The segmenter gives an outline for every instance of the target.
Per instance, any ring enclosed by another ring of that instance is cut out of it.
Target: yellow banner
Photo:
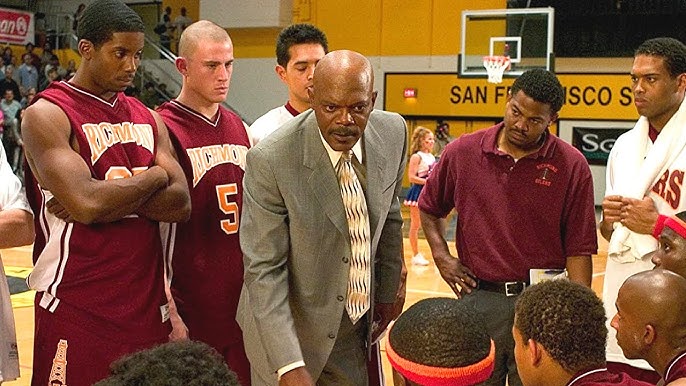
[[[401,74],[387,73],[385,79],[385,109],[406,116],[429,116],[471,118],[503,118],[507,95],[515,78],[505,78],[501,84],[491,84],[484,78],[459,78],[454,74],[435,73],[415,74]],[[565,90],[565,103],[560,112],[560,119],[611,120],[635,120],[639,117],[633,104],[633,97],[630,86],[630,76],[626,74],[558,74],[559,79]],[[404,98],[404,91],[409,88],[416,89],[416,98]]]

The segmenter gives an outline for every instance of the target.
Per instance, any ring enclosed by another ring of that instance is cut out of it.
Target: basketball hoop
[[[483,65],[486,69],[488,74],[488,82],[493,83],[501,83],[503,75],[505,70],[509,69],[511,65],[510,56],[483,56]]]

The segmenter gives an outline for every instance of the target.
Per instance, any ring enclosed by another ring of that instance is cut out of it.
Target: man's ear
[[[651,345],[655,342],[657,334],[654,326],[650,324],[646,324],[644,328],[643,339],[644,344],[647,345]]]
[[[175,61],[175,65],[178,71],[182,76],[186,76],[188,71],[187,68],[188,64],[187,60],[183,57],[177,57]]]
[[[281,80],[281,81],[285,83],[286,81],[286,70],[283,66],[279,65],[276,65],[275,70],[275,71]]]
[[[95,47],[91,41],[85,39],[81,39],[78,43],[78,50],[81,55],[84,59],[91,59],[95,50]]]
[[[532,366],[537,367],[541,365],[542,363],[544,351],[545,350],[541,344],[532,339],[527,340],[527,350],[530,362],[531,362]]]
[[[682,73],[677,76],[678,89],[679,88],[682,90],[686,90],[686,73]]]

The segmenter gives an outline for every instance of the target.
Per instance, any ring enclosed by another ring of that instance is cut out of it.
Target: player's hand
[[[52,214],[58,218],[66,222],[73,222],[74,220],[70,214],[54,196],[46,204],[46,208],[48,212]]]
[[[279,382],[279,386],[315,386],[311,376],[305,367],[299,367],[284,373]]]
[[[622,198],[623,205],[620,217],[620,223],[632,231],[642,234],[652,234],[655,225],[659,216],[652,199],[646,195],[642,200],[629,198]]]
[[[459,259],[448,254],[449,255],[433,255],[434,261],[442,277],[458,298],[462,298],[462,290],[466,293],[471,293],[472,289],[477,287],[476,277],[471,271],[471,270],[463,265]]]
[[[624,205],[622,200],[622,196],[616,195],[613,195],[604,197],[602,204],[603,214],[602,218],[603,222],[610,224],[621,221],[621,215],[622,209]]]

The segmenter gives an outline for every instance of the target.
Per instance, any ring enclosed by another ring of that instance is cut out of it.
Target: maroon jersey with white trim
[[[162,105],[158,110],[166,123],[180,163],[186,175],[190,190],[192,213],[189,222],[171,225],[168,234],[163,226],[163,238],[167,244],[165,249],[171,258],[170,278],[172,292],[180,315],[189,329],[191,338],[209,342],[237,342],[242,334],[235,320],[238,302],[243,280],[243,263],[238,234],[242,201],[242,183],[245,167],[245,157],[250,145],[247,133],[239,116],[220,106],[215,120],[210,120],[174,99]]]
[[[164,339],[170,330],[164,286],[162,247],[157,222],[134,215],[112,222],[87,225],[76,222],[67,223],[50,214],[44,205],[53,195],[40,186],[31,174],[27,172],[27,184],[31,184],[31,203],[35,216],[37,237],[34,247],[34,269],[27,281],[30,287],[41,293],[39,305],[56,315],[63,315],[77,323],[96,328],[98,332],[115,339],[126,339],[130,342]],[[65,82],[53,82],[49,88],[37,95],[36,99],[44,98],[61,108],[69,119],[72,135],[78,142],[79,153],[90,169],[92,177],[99,180],[126,178],[146,170],[153,165],[156,152],[157,126],[151,113],[140,101],[118,93],[112,101],[107,101]]]

